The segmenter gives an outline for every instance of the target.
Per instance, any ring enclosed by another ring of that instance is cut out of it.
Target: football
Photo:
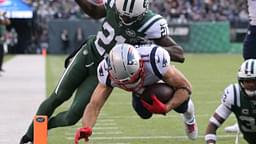
[[[156,83],[146,87],[143,92],[141,96],[141,98],[145,101],[150,104],[152,104],[152,101],[151,96],[154,95],[163,103],[165,104],[172,98],[174,93],[174,89],[165,83]]]

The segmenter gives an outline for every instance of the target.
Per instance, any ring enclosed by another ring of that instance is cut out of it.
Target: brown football
[[[156,83],[151,85],[150,85],[146,87],[141,96],[141,98],[145,101],[150,104],[152,104],[152,102],[151,95],[155,95],[159,100],[165,104],[172,98],[174,93],[174,89],[165,83]]]

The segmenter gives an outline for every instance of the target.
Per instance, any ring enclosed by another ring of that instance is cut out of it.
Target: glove
[[[167,111],[167,106],[164,104],[159,100],[157,98],[155,95],[152,95],[151,98],[153,102],[153,104],[151,105],[147,103],[147,102],[142,99],[141,100],[141,101],[143,105],[149,112],[157,114],[161,114],[165,115]]]
[[[87,137],[91,136],[92,132],[92,128],[88,127],[83,127],[85,128],[80,128],[76,131],[74,143],[77,144],[78,144],[79,140],[83,138],[86,140],[84,141],[89,141],[89,138]]]

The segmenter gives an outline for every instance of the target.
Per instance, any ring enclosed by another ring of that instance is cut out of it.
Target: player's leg
[[[36,114],[39,115],[47,115],[49,120],[55,109],[65,101],[69,99],[72,95],[76,89],[82,83],[85,78],[87,74],[87,71],[85,67],[84,67],[86,58],[82,53],[82,49],[74,58],[68,67],[64,72],[56,88],[48,98],[41,103]],[[27,132],[22,139],[20,143],[22,144],[29,140],[30,141],[34,140],[33,139],[33,123],[31,123]]]
[[[137,96],[134,92],[132,95],[132,104],[133,108],[139,116],[143,119],[148,119],[152,117],[152,113],[150,112],[145,108],[144,107],[141,102],[138,94]]]
[[[193,140],[197,138],[198,136],[198,129],[195,117],[195,110],[194,105],[191,99],[189,99],[186,101],[178,107],[173,110],[177,111],[175,112],[182,113],[183,121],[184,119],[185,129],[186,133],[189,139]]]
[[[94,90],[98,83],[98,81],[96,75],[92,75],[94,76],[87,77],[86,79],[76,92],[76,94],[72,104],[68,111],[63,112],[51,118],[48,125],[49,129],[57,127],[60,127],[72,125],[76,124],[81,118],[83,114],[84,110],[86,106],[89,102],[92,94]]]
[[[243,56],[245,60],[248,59],[252,58],[256,59],[256,43],[255,45],[256,41],[256,26],[249,26],[247,34],[244,41],[243,50]]]

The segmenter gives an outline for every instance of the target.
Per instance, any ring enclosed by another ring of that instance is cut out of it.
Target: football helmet
[[[141,61],[141,57],[135,47],[129,44],[117,44],[110,52],[107,61],[108,65],[108,69],[110,76],[110,77],[115,83],[123,85],[127,84],[131,84],[136,83],[141,80],[141,76],[143,73],[143,62]]]
[[[149,5],[149,1],[147,0],[116,0],[115,3],[116,10],[119,16],[119,18],[125,26],[126,25],[130,25],[134,23],[144,15],[148,10]]]
[[[240,67],[240,68],[238,72],[238,81],[241,89],[246,95],[247,96],[251,98],[256,98],[256,59],[249,59],[245,61],[244,61]]]

